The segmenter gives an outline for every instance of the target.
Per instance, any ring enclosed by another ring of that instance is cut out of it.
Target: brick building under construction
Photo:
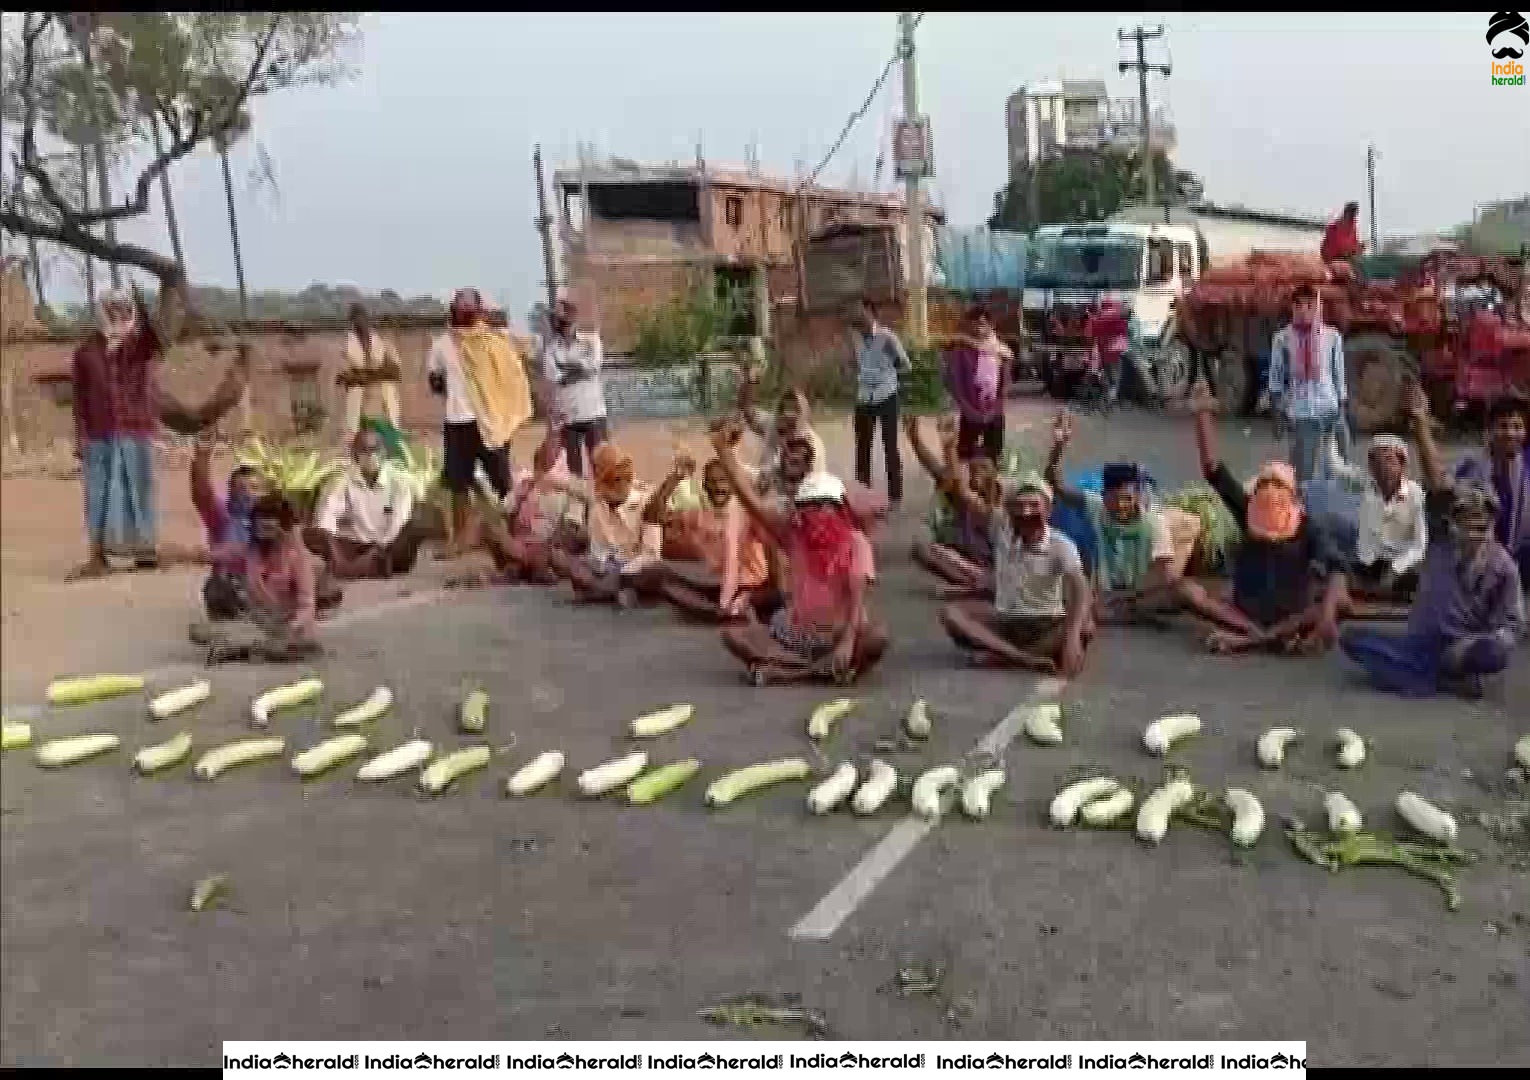
[[[737,333],[765,338],[784,353],[817,353],[838,329],[838,316],[846,304],[863,294],[891,307],[900,306],[906,289],[906,213],[902,195],[798,186],[751,169],[732,169],[702,164],[653,166],[617,159],[554,173],[554,219],[566,293],[580,305],[586,321],[599,328],[610,354],[631,352],[643,314],[697,287],[741,289],[749,302]],[[933,226],[943,220],[940,210],[928,210],[926,250],[933,261]]]

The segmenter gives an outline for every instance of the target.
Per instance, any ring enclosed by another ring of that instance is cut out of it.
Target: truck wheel
[[[1223,351],[1216,361],[1213,389],[1222,415],[1239,416],[1247,415],[1253,406],[1252,389],[1254,382],[1251,359],[1236,347],[1229,347]]]
[[[1345,342],[1346,374],[1349,391],[1350,410],[1358,434],[1372,434],[1385,428],[1393,427],[1401,422],[1404,390],[1407,383],[1418,378],[1418,365],[1400,342],[1388,335],[1379,333],[1361,333]]]

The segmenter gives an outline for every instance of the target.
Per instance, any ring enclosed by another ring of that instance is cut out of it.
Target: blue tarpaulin
[[[942,229],[937,232],[937,264],[944,288],[956,294],[973,295],[998,290],[1018,292],[1024,285],[1027,245],[1026,234],[977,228],[969,230]]]

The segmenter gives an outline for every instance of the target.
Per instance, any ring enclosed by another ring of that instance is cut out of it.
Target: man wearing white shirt
[[[570,300],[558,299],[551,313],[551,333],[544,338],[541,347],[541,370],[550,394],[553,423],[561,429],[569,472],[583,476],[583,451],[593,453],[609,436],[602,376],[603,348],[598,333],[576,330],[576,308]]]
[[[1363,471],[1343,461],[1331,443],[1329,468],[1344,485],[1362,492],[1355,546],[1355,558],[1349,574],[1351,591],[1358,596],[1392,600],[1406,600],[1416,591],[1419,569],[1427,550],[1428,540],[1424,496],[1421,486],[1406,475],[1409,456],[1407,443],[1395,435],[1381,434],[1373,438],[1367,452],[1367,470]]]
[[[321,500],[312,526],[304,531],[305,546],[325,561],[336,578],[387,577],[412,570],[426,530],[412,519],[416,505],[407,477],[395,469],[383,468],[382,441],[376,432],[365,427],[352,438],[352,465],[329,485]]]

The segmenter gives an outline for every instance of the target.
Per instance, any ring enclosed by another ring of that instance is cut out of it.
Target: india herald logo
[[[1486,36],[1486,40],[1492,56],[1491,71],[1493,85],[1516,86],[1525,86],[1524,64],[1518,62],[1523,58],[1526,47],[1530,47],[1530,24],[1524,15],[1518,12],[1495,12],[1490,18]]]

